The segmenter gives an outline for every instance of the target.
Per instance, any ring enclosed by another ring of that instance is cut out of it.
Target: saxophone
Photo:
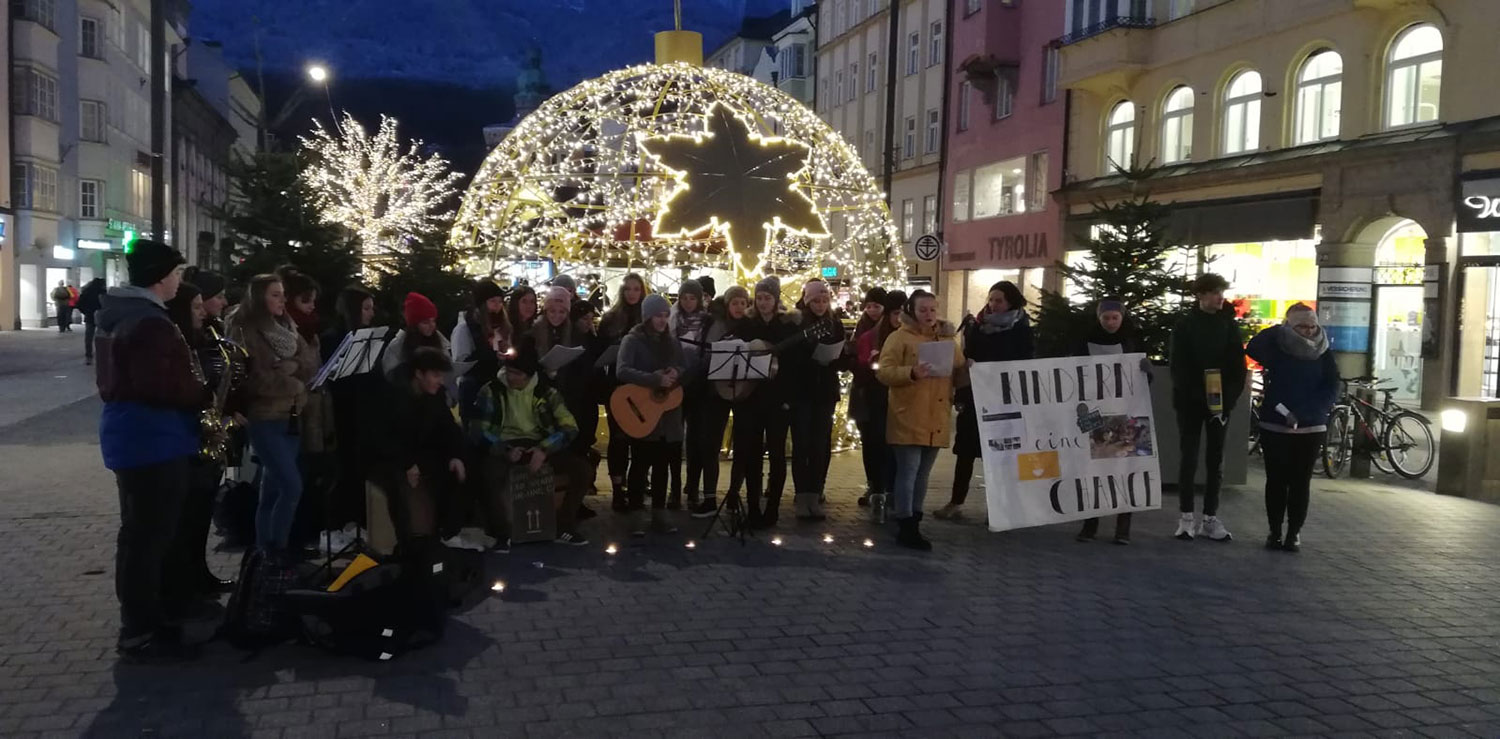
[[[212,326],[205,326],[204,330],[208,334],[211,344],[211,356],[222,364],[209,407],[200,412],[201,458],[220,465],[226,461],[232,431],[235,426],[234,418],[225,418],[223,411],[229,395],[246,364],[247,354],[242,347],[220,336]]]

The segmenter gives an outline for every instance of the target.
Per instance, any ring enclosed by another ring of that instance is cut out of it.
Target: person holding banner
[[[736,382],[717,380],[712,391],[705,392],[701,400],[699,433],[687,435],[687,444],[700,446],[698,453],[702,462],[702,501],[691,510],[693,518],[712,518],[717,511],[716,493],[719,474],[719,455],[731,411],[737,404],[720,394],[718,385],[729,386],[731,393]],[[750,294],[743,286],[731,285],[719,302],[723,307],[723,315],[716,315],[704,334],[704,343],[711,345],[715,342],[736,340],[751,305]],[[736,490],[743,480],[741,456],[736,455],[731,474],[731,488]],[[742,417],[737,410],[736,417]]]
[[[1309,506],[1311,477],[1326,435],[1326,424],[1339,392],[1339,373],[1326,335],[1313,308],[1299,303],[1289,308],[1283,324],[1264,329],[1249,342],[1246,353],[1264,368],[1264,392],[1258,416],[1266,466],[1265,499],[1269,528],[1265,547],[1293,552],[1300,551],[1300,531],[1305,522]],[[1284,521],[1286,525],[1285,537],[1281,536]]]
[[[617,360],[616,374],[621,382],[654,389],[669,390],[681,383],[685,368],[681,345],[671,333],[669,324],[670,304],[660,295],[646,296],[641,305],[642,323],[631,330],[622,343]],[[651,506],[649,532],[657,534],[671,534],[678,530],[666,519],[666,498],[670,465],[683,442],[683,409],[678,406],[663,413],[655,428],[643,437],[629,440],[631,465],[628,484],[631,508],[641,508],[647,492],[648,475]],[[632,536],[644,537],[648,530],[645,515],[636,515],[631,526]]]
[[[831,456],[832,430],[835,408],[841,395],[839,372],[844,366],[843,356],[844,330],[831,309],[832,292],[824,280],[815,278],[806,282],[798,305],[801,330],[808,332],[817,324],[825,324],[827,338],[796,343],[784,353],[780,366],[787,387],[799,389],[799,401],[791,406],[792,468],[794,488],[794,513],[799,520],[820,521],[827,519],[821,503]]]
[[[912,294],[902,319],[902,328],[887,339],[880,352],[879,380],[890,389],[887,419],[887,439],[896,463],[895,510],[899,531],[897,542],[903,546],[930,551],[932,543],[923,537],[919,528],[928,479],[939,449],[948,445],[952,431],[951,410],[954,386],[966,384],[967,374],[962,352],[954,340],[955,331],[952,324],[939,319],[936,295],[918,289]],[[949,366],[949,372],[941,373],[930,358],[937,352],[923,346],[951,347],[951,361],[941,363]]]
[[[1133,326],[1126,319],[1124,303],[1117,298],[1107,297],[1098,301],[1096,308],[1097,321],[1087,337],[1074,349],[1073,356],[1102,356],[1143,352]],[[1133,513],[1126,512],[1116,515],[1114,542],[1119,545],[1129,545]],[[1085,520],[1082,529],[1075,539],[1080,542],[1091,542],[1097,535],[1100,519],[1096,517]],[[1149,360],[1142,360],[1142,370],[1150,381]]]
[[[986,304],[975,319],[968,322],[963,332],[963,354],[969,362],[992,362],[1026,360],[1034,358],[1034,334],[1026,311],[1027,301],[1015,284],[1002,280],[990,288]],[[967,497],[975,463],[982,456],[979,429],[972,388],[964,387],[957,391],[956,400],[959,410],[957,431],[953,449],[956,459],[950,502],[933,514],[939,519],[957,519],[962,517],[962,507]]]
[[[1226,310],[1224,292],[1230,286],[1222,276],[1204,272],[1190,287],[1197,301],[1175,327],[1171,339],[1170,366],[1173,385],[1173,402],[1180,434],[1180,463],[1178,480],[1181,517],[1174,537],[1184,541],[1203,536],[1215,541],[1230,541],[1233,537],[1217,516],[1228,417],[1245,388],[1247,373],[1244,350],[1232,307]],[[1206,439],[1205,472],[1202,519],[1194,517],[1194,498],[1200,443]]]

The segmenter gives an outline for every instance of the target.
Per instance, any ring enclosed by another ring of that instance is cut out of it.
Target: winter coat
[[[889,405],[887,413],[887,440],[889,444],[935,447],[948,447],[952,431],[951,414],[954,387],[967,384],[967,372],[961,350],[953,341],[956,331],[950,322],[940,321],[934,329],[924,331],[918,327],[913,318],[903,315],[902,328],[889,336],[880,352],[878,378],[889,390]],[[952,343],[955,369],[952,377],[931,377],[919,380],[913,379],[912,373],[919,363],[919,346],[932,340]]]
[[[584,354],[553,373],[543,369],[551,385],[560,392],[575,420],[582,418],[597,418],[598,410],[592,385],[593,366],[599,355],[596,337],[578,321],[570,319],[560,327],[552,327],[544,316],[535,322],[530,332],[538,357],[543,357],[555,346],[584,348]]]
[[[836,404],[842,393],[839,378],[839,370],[847,369],[848,363],[842,353],[826,366],[818,364],[813,355],[819,344],[834,345],[844,339],[844,331],[841,324],[830,314],[821,319],[816,319],[811,314],[805,313],[792,314],[801,319],[794,327],[801,332],[813,328],[815,320],[833,324],[830,336],[815,343],[811,341],[799,341],[782,351],[779,362],[779,375],[790,398],[797,402],[809,402],[822,405]]]
[[[1278,432],[1301,432],[1308,433],[1325,430],[1330,413],[1338,397],[1340,386],[1339,371],[1332,352],[1324,351],[1317,359],[1301,359],[1288,354],[1279,344],[1277,333],[1292,330],[1287,325],[1276,325],[1261,331],[1247,344],[1246,353],[1264,368],[1264,387],[1258,417],[1262,426]],[[1289,421],[1277,407],[1285,407],[1296,418],[1297,426],[1294,430]]]
[[[532,414],[544,436],[538,442],[538,447],[549,456],[568,447],[578,433],[578,427],[561,394],[547,382],[538,378],[533,378],[535,382],[532,395]],[[478,400],[479,413],[476,428],[477,434],[495,455],[507,453],[509,447],[506,441],[518,441],[517,439],[505,440],[502,436],[506,405],[510,397],[505,379],[498,378],[482,388]]]
[[[450,410],[450,403],[443,389],[433,396],[417,392],[409,382],[403,385],[387,385],[372,411],[375,417],[368,437],[372,473],[378,476],[401,474],[416,465],[423,474],[434,474],[446,469],[449,460],[464,458],[466,449],[463,434]]]
[[[84,315],[86,320],[92,318],[101,305],[101,299],[106,291],[106,284],[104,278],[94,278],[80,292],[76,308]]]
[[[246,417],[252,421],[284,420],[290,418],[295,409],[299,414],[307,404],[308,394],[307,384],[317,372],[320,366],[317,351],[298,335],[295,356],[289,360],[280,360],[262,332],[252,327],[239,322],[235,340],[245,348],[248,355],[248,368],[245,393]],[[323,433],[320,428],[310,430],[318,434]],[[303,428],[300,432],[307,433],[309,429]]]
[[[963,330],[963,356],[975,362],[992,362],[1026,360],[1034,358],[1035,351],[1034,334],[1028,314],[1022,311],[1018,320],[1008,329],[996,330],[986,325],[987,307],[975,320],[969,321]],[[972,388],[965,387],[959,389],[957,396],[961,406],[972,406]]]
[[[72,304],[73,299],[73,293],[67,286],[58,286],[51,291],[50,296],[52,302],[62,305]]]
[[[1233,310],[1227,305],[1218,312],[1208,314],[1195,306],[1178,322],[1171,337],[1170,369],[1173,382],[1173,404],[1175,410],[1199,413],[1206,416],[1209,412],[1204,375],[1207,370],[1216,369],[1221,372],[1223,406],[1226,412],[1234,407],[1245,387],[1247,372],[1244,350]]]
[[[96,338],[96,382],[104,407],[99,427],[101,452],[108,470],[129,469],[196,455],[200,447],[198,412],[207,407],[209,397],[202,382],[195,376],[190,348],[167,312],[164,303],[148,289],[130,286],[113,288],[101,301]]]
[[[616,374],[622,384],[633,384],[654,389],[661,388],[657,372],[671,368],[677,369],[680,377],[687,370],[679,342],[669,335],[649,335],[646,324],[635,326],[622,342],[616,365]],[[656,428],[645,440],[654,441],[679,442],[683,440],[683,412],[680,406],[664,414]]]
[[[769,320],[762,319],[753,309],[737,328],[738,338],[748,342],[760,340],[783,352],[790,348],[785,345],[800,333],[800,328],[784,313],[777,313]],[[787,404],[793,396],[786,376],[781,370],[781,357],[777,358],[778,371],[775,376],[769,380],[762,381],[750,397],[757,403]]]

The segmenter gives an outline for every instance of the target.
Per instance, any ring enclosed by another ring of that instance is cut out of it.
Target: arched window
[[[1234,154],[1257,150],[1260,144],[1259,140],[1262,88],[1261,74],[1253,70],[1245,70],[1234,76],[1226,87],[1223,112],[1223,153]]]
[[[1135,111],[1130,101],[1122,101],[1114,106],[1109,113],[1106,126],[1106,169],[1112,171],[1127,169],[1133,165],[1134,147],[1134,133]]]
[[[1341,56],[1333,50],[1322,50],[1310,55],[1304,62],[1297,79],[1296,115],[1293,136],[1295,144],[1305,144],[1337,138],[1340,132],[1342,77],[1343,66]]]
[[[1411,27],[1402,32],[1391,46],[1388,63],[1387,96],[1387,127],[1397,127],[1437,120],[1439,115],[1443,43],[1442,34],[1432,25],[1424,24]]]
[[[1162,122],[1161,155],[1163,164],[1169,164],[1186,161],[1191,158],[1193,131],[1194,92],[1191,87],[1181,86],[1169,93],[1163,105]]]

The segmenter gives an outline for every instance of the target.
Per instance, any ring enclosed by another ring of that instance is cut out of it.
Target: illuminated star
[[[680,184],[664,203],[653,230],[657,234],[696,234],[709,230],[724,235],[732,250],[735,243],[758,250],[780,229],[811,236],[828,236],[827,227],[814,205],[795,185],[794,177],[807,166],[811,148],[793,140],[756,135],[724,105],[714,105],[707,114],[707,131],[699,136],[673,136],[645,140],[642,145],[666,167],[676,172]]]

